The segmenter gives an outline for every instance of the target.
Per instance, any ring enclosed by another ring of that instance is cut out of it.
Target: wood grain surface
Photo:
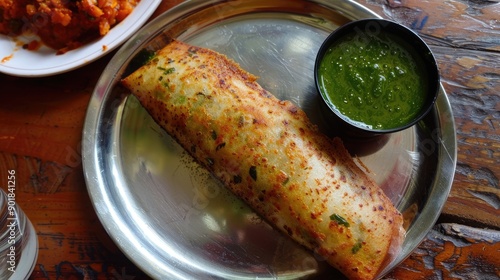
[[[358,1],[384,17],[400,22],[418,32],[431,47],[438,61],[443,83],[453,110],[458,144],[458,160],[452,189],[440,219],[421,245],[399,266],[388,275],[385,279],[500,279],[500,63],[500,4],[496,1],[466,0],[433,1],[405,0],[377,1],[364,0]],[[88,103],[97,80],[113,53],[97,61],[72,72],[44,78],[21,78],[0,74],[0,186],[7,187],[7,170],[16,169],[16,201],[35,226],[39,241],[39,256],[31,279],[149,279],[117,247],[101,225],[92,207],[85,185],[81,160],[81,133]],[[163,1],[155,16],[182,1]]]

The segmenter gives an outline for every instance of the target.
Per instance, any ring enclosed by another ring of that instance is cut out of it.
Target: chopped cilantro
[[[127,76],[128,74],[133,72],[142,66],[146,64],[155,58],[156,53],[153,51],[143,49],[137,53],[132,59],[127,68],[123,76]]]
[[[175,72],[175,68],[171,67],[173,68],[169,68],[165,70],[164,74],[170,74],[174,72]]]
[[[341,225],[348,227],[350,226],[347,220],[340,216],[341,215],[336,214],[332,214],[330,217],[330,220],[337,222],[340,226]]]
[[[164,72],[162,73],[165,75],[166,75],[170,74],[174,72],[175,72],[175,68],[174,67],[168,68],[166,68],[158,66],[157,69],[158,69]]]
[[[352,248],[351,250],[353,254],[355,254],[360,250],[362,246],[362,242],[360,241],[358,241]]]

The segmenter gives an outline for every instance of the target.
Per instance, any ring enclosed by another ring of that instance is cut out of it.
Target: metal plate
[[[353,1],[257,0],[230,1],[188,1],[166,12],[140,31],[120,49],[102,74],[90,102],[83,132],[83,161],[88,190],[100,219],[110,235],[127,256],[153,278],[168,279],[284,279],[333,277],[336,273],[324,260],[309,252],[274,230],[227,190],[205,170],[197,165],[183,149],[158,126],[136,100],[117,86],[133,57],[142,49],[156,49],[162,47],[165,37],[174,37],[192,44],[213,49],[226,55],[241,64],[242,68],[260,77],[259,83],[281,99],[289,99],[304,109],[313,121],[327,134],[332,134],[319,112],[319,98],[314,86],[313,67],[315,56],[322,42],[330,32],[340,25],[355,19],[379,16]],[[428,117],[414,127],[370,143],[345,142],[372,171],[376,180],[404,215],[408,229],[402,252],[380,275],[385,274],[403,260],[418,246],[437,219],[450,190],[456,165],[456,143],[453,117],[445,92],[441,89],[434,109]]]

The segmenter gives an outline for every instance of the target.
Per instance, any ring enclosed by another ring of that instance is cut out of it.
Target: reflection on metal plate
[[[238,1],[187,1],[157,18],[125,44],[112,60],[99,81],[89,105],[83,138],[83,152],[85,173],[89,192],[101,221],[111,236],[128,257],[152,277],[166,279],[285,279],[333,277],[338,274],[316,255],[307,251],[273,229],[227,190],[205,170],[199,167],[185,151],[155,123],[134,97],[128,96],[117,84],[131,60],[141,49],[159,49],[167,38],[177,38],[191,44],[209,48],[225,54],[240,64],[242,68],[260,77],[259,83],[279,98],[290,100],[305,110],[309,117],[327,134],[332,135],[336,132],[326,124],[318,109],[318,96],[314,86],[313,67],[316,53],[322,42],[331,31],[350,20],[378,16],[352,1],[304,1],[242,0]],[[387,266],[385,273],[406,258],[421,241],[437,219],[450,189],[456,162],[455,130],[450,106],[442,88],[434,112],[416,126],[370,143],[345,142],[351,151],[362,161],[394,203],[405,215],[408,231],[403,250],[396,260]]]

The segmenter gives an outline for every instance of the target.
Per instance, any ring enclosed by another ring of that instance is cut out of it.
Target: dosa
[[[122,80],[122,84],[132,92],[160,126],[175,139],[200,164],[206,168],[237,196],[278,230],[321,256],[350,279],[374,279],[390,259],[397,253],[404,236],[402,216],[378,186],[354,161],[338,138],[332,139],[322,134],[301,109],[289,102],[278,99],[259,85],[255,76],[243,70],[234,61],[219,53],[173,40],[155,54],[149,62]]]

